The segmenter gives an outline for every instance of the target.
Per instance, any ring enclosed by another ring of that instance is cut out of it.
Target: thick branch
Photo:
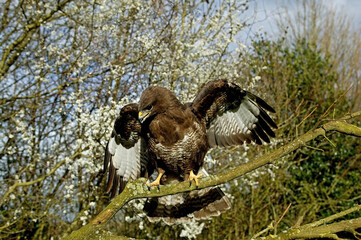
[[[308,132],[297,139],[278,149],[253,161],[239,166],[224,173],[205,178],[200,181],[199,188],[200,189],[225,183],[244,174],[254,170],[262,166],[273,162],[278,159],[303,146],[310,141],[321,135],[325,135],[328,131],[337,131],[344,134],[361,137],[361,128],[347,123],[343,121],[330,121],[319,128]],[[93,220],[87,225],[69,235],[66,239],[94,239],[99,237],[99,233],[103,228],[104,224],[110,220],[114,214],[120,210],[124,204],[133,199],[140,198],[162,196],[195,190],[195,186],[189,187],[189,182],[184,182],[171,185],[162,186],[160,191],[153,189],[149,192],[145,184],[146,179],[142,178],[132,183],[128,183],[123,192],[116,198]],[[360,116],[361,112],[353,113],[353,117]]]
[[[259,238],[260,235],[274,228],[271,224],[267,229],[261,231],[254,239],[271,240],[275,239],[282,240],[312,238],[324,238],[339,239],[339,237],[335,234],[344,231],[354,233],[354,229],[361,228],[361,218],[354,219],[341,221],[326,225],[328,223],[335,220],[345,216],[348,214],[359,211],[361,210],[361,205],[358,205],[351,208],[341,212],[335,214],[315,222],[311,223],[298,227],[289,229],[288,231],[281,233],[277,235],[271,235],[271,234],[266,237]]]
[[[354,229],[360,228],[361,226],[361,218],[355,218],[357,219],[346,220],[330,224],[312,228],[305,228],[295,229],[289,234],[283,234],[279,236],[281,240],[288,239],[311,238],[328,238],[334,234],[343,231],[351,231]]]

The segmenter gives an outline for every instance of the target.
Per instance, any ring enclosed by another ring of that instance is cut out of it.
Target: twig
[[[339,100],[345,96],[348,91],[352,88],[352,84],[348,89],[344,91],[344,93],[337,98],[328,108],[319,119],[320,119],[316,124],[314,128],[317,128],[321,122],[321,121],[323,118],[328,112]]]
[[[298,129],[306,119],[308,119],[318,107],[317,105],[302,121],[296,126],[296,136],[298,136]]]
[[[276,229],[278,225],[284,217],[289,210],[290,206],[291,208],[292,203],[290,203],[280,218],[276,223],[274,227]]]
[[[272,223],[268,225],[267,228],[264,229],[253,236],[252,237],[251,239],[255,239],[262,235],[263,234],[269,231],[270,230],[274,229],[273,223]]]
[[[322,136],[327,140],[328,140],[329,143],[335,148],[336,148],[336,145],[325,135]]]
[[[53,174],[56,170],[66,163],[66,160],[64,160],[60,162],[52,169],[46,174],[34,180],[26,182],[17,182],[12,185],[6,192],[2,198],[0,200],[0,206],[2,206],[11,193],[18,187],[25,186],[29,186],[37,183],[42,181],[46,178]],[[69,158],[72,159],[76,157],[81,153],[79,151]]]
[[[313,147],[308,145],[305,145],[305,147],[315,150],[319,151],[324,152],[324,150],[320,148]]]

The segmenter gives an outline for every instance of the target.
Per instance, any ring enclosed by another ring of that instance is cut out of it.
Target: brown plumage
[[[272,128],[278,127],[265,111],[274,112],[273,108],[260,98],[225,80],[216,80],[208,83],[200,90],[193,102],[185,104],[181,103],[172,92],[162,87],[152,86],[146,89],[142,94],[138,104],[129,104],[123,107],[114,125],[114,129],[105,154],[104,170],[109,166],[109,174],[107,192],[111,192],[112,198],[122,191],[126,183],[130,179],[150,176],[155,169],[158,173],[158,178],[147,186],[151,187],[176,181],[194,180],[196,185],[201,174],[208,175],[201,167],[206,153],[212,147],[238,145],[253,141],[259,144],[270,141],[269,137],[275,136]],[[151,220],[161,219],[170,224],[176,221],[188,219],[192,217],[199,219],[217,215],[230,208],[230,203],[218,187],[212,187],[198,191],[157,198],[149,199],[144,208]]]

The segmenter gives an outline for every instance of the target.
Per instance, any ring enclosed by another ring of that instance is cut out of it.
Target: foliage
[[[324,48],[326,41],[311,41],[310,36],[321,36],[327,28],[318,35],[305,32],[300,36],[292,35],[292,41],[287,35],[275,41],[271,41],[261,36],[253,42],[253,51],[249,56],[250,69],[244,69],[245,74],[251,75],[257,75],[261,77],[263,85],[258,87],[266,88],[270,92],[275,92],[274,99],[280,125],[279,135],[283,136],[285,143],[322,123],[325,118],[331,119],[335,117],[345,115],[358,105],[357,100],[359,96],[352,93],[358,91],[358,85],[353,85],[352,89],[346,94],[350,85],[356,80],[354,75],[348,75],[347,79],[343,78],[345,61],[337,62],[338,56]],[[359,183],[361,179],[358,161],[361,149],[357,138],[331,135],[326,138],[319,138],[289,157],[293,162],[287,163],[280,162],[278,171],[275,171],[276,179],[270,187],[268,177],[263,176],[258,182],[261,188],[254,199],[265,199],[263,194],[267,193],[266,197],[271,199],[258,205],[256,209],[261,209],[267,219],[257,231],[267,228],[270,221],[276,222],[279,217],[291,202],[292,204],[286,215],[278,226],[279,230],[299,225],[303,222],[311,222],[330,215],[336,211],[346,209],[360,203],[359,197],[361,193]],[[347,54],[348,45],[339,46],[337,52],[342,51]],[[321,8],[307,8],[306,14]],[[359,217],[359,212],[347,217]],[[302,23],[294,22],[294,27]],[[312,1],[303,1],[311,5]],[[248,225],[251,229],[251,220]],[[345,55],[343,59],[348,59]],[[351,67],[356,67],[357,63]]]

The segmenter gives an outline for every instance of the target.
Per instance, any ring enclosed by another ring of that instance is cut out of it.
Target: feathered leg
[[[157,168],[158,174],[158,175],[155,181],[151,182],[152,183],[147,183],[148,189],[149,191],[150,189],[150,187],[153,186],[157,186],[158,190],[160,190],[160,182],[161,178],[165,172],[163,169],[159,168]]]

